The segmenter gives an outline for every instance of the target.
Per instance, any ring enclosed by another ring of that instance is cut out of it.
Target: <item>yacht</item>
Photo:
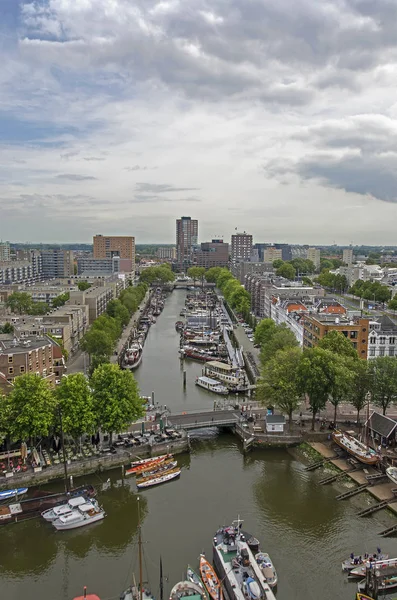
[[[85,526],[103,519],[105,516],[104,510],[100,508],[96,500],[90,500],[80,505],[75,509],[66,514],[61,516],[53,521],[52,522],[53,526],[58,530],[66,530],[73,529]]]
[[[216,380],[205,376],[201,376],[196,378],[196,385],[214,393],[224,395],[228,395],[229,391],[227,387]]]
[[[69,499],[66,503],[47,510],[41,513],[41,516],[47,521],[52,522],[60,517],[65,515],[76,509],[87,502],[87,500],[83,495],[78,497]]]

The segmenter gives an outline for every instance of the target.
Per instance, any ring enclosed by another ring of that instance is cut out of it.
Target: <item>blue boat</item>
[[[0,491],[0,501],[12,498],[26,494],[28,492],[28,488],[14,488],[16,489],[12,489]]]

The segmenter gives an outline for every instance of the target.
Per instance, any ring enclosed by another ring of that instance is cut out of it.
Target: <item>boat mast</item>
[[[162,559],[160,555],[160,600],[163,600],[163,574],[162,563]]]
[[[58,407],[59,413],[60,423],[61,445],[62,443],[63,461],[64,464],[65,490],[67,494],[69,492],[68,477],[67,464],[65,448],[64,437],[63,427],[62,416],[62,411],[60,406]]]
[[[139,577],[140,581],[139,586],[139,600],[142,600],[143,594],[143,578],[142,555],[142,543],[141,530],[140,511],[139,496],[138,499],[138,540],[139,562]]]

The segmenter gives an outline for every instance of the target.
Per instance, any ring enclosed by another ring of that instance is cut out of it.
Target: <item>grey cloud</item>
[[[84,157],[83,161],[103,161],[106,159],[102,157],[96,157],[92,156],[94,157]]]
[[[68,173],[64,174],[59,174],[55,177],[58,179],[62,179],[74,181],[77,181],[96,180],[97,178],[93,176],[77,174],[71,174]]]
[[[156,167],[143,166],[137,165],[132,165],[134,166],[130,166],[124,167],[124,170],[131,172],[135,171],[146,170],[153,170],[158,168]]]
[[[153,203],[197,203],[201,202],[201,199],[194,196],[179,198],[172,198],[164,196],[159,196],[147,194],[135,194],[133,200],[129,201],[129,202],[138,204]]]
[[[144,183],[140,182],[136,184],[136,188],[138,192],[145,192],[157,194],[160,193],[176,192],[195,191],[200,188],[178,187],[167,184],[160,184]]]

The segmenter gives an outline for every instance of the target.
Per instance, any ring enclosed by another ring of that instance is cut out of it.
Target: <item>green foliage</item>
[[[98,425],[112,436],[113,433],[122,431],[144,414],[144,410],[137,383],[132,373],[128,370],[122,371],[117,365],[103,364],[94,371],[90,380],[93,398],[93,405]]]
[[[199,280],[203,281],[206,271],[205,267],[193,266],[188,269],[187,274],[190,278],[192,278],[194,281]]]
[[[348,401],[357,409],[357,421],[359,421],[360,412],[365,406],[367,402],[367,395],[371,388],[371,378],[369,370],[369,363],[365,360],[359,360],[349,365],[353,375],[353,379],[349,394]]]
[[[349,292],[354,295],[364,299],[371,300],[377,302],[385,302],[389,301],[391,296],[391,292],[387,286],[383,285],[376,281],[374,282],[359,280],[358,279],[350,289]]]
[[[263,368],[274,356],[277,352],[291,348],[297,347],[300,345],[292,331],[283,324],[281,325],[276,325],[272,332],[271,336],[264,345],[261,346],[260,361]]]
[[[305,276],[305,277],[302,278],[302,284],[306,286],[313,286],[313,282],[310,278]]]
[[[70,292],[66,292],[61,294],[52,300],[51,304],[53,308],[57,308],[64,305],[68,301],[70,297]]]
[[[300,363],[302,356],[302,352],[300,348],[296,347],[290,347],[282,350],[278,350],[267,363],[263,366],[257,391],[257,395],[261,402],[267,406],[271,405],[276,407],[289,418],[289,427],[291,430],[292,424],[292,414],[299,406],[302,400],[302,396],[299,373]]]
[[[284,263],[285,262],[281,259],[277,259],[273,261],[272,266],[276,269],[280,268]]]
[[[266,318],[261,320],[256,327],[254,337],[255,344],[259,344],[262,348],[270,340],[272,336],[276,329],[276,325],[274,321],[270,318]]]
[[[216,283],[217,287],[221,290],[227,302],[231,308],[242,314],[247,318],[250,312],[251,299],[250,295],[240,283],[237,279],[235,279],[228,269],[222,268],[218,273]]]
[[[397,358],[385,356],[386,357],[378,357],[369,361],[368,369],[370,380],[370,389],[372,401],[375,405],[381,407],[384,415],[391,403],[397,401]]]
[[[143,269],[140,275],[140,281],[144,283],[151,285],[161,284],[169,282],[173,282],[175,280],[175,276],[170,267],[166,262],[160,266],[150,267]]]
[[[109,302],[106,309],[107,315],[114,318],[120,322],[122,326],[126,326],[130,319],[130,315],[128,310],[126,306],[118,299],[114,299]]]
[[[349,357],[355,360],[359,360],[357,352],[353,346],[353,343],[340,332],[338,331],[330,331],[326,336],[322,338],[318,344],[318,347],[328,350],[339,356]]]
[[[14,379],[14,386],[6,401],[8,405],[6,409],[9,417],[11,439],[15,441],[29,439],[48,435],[54,421],[54,412],[56,404],[55,396],[49,387],[48,382],[35,374],[24,374]]]
[[[349,368],[351,364],[359,360],[358,358],[348,358],[334,354],[334,359],[332,363],[333,371],[331,389],[329,399],[330,403],[334,406],[334,421],[336,424],[337,414],[337,407],[342,402],[348,401],[353,383],[354,379],[354,372]]]
[[[391,310],[397,310],[397,296],[394,296],[388,303],[388,308]]]
[[[12,324],[8,322],[7,322],[1,327],[0,328],[0,333],[8,334],[12,334],[14,332],[14,328]]]
[[[92,325],[90,330],[98,330],[103,331],[108,334],[112,341],[114,346],[118,339],[121,335],[122,331],[122,327],[120,322],[115,318],[111,317],[107,314],[103,314],[96,319]]]
[[[219,276],[222,270],[222,267],[212,267],[206,271],[205,276],[206,281],[212,283],[216,283]]]
[[[334,266],[333,261],[328,259],[322,258],[320,258],[320,270],[330,270],[334,268]]]
[[[105,331],[95,328],[91,328],[86,333],[80,343],[82,350],[88,353],[91,357],[94,355],[109,359],[114,349],[114,342],[111,336]]]
[[[222,268],[220,272],[216,281],[216,283],[217,287],[223,291],[224,287],[229,280],[234,279],[233,275],[231,273],[228,269],[224,268]]]
[[[316,279],[319,284],[326,288],[329,288],[340,293],[344,293],[348,287],[348,283],[347,279],[344,275],[336,274],[338,275],[333,274],[326,270],[323,270],[320,274]]]
[[[40,302],[36,302],[38,303],[32,303],[32,304],[28,312],[28,314],[33,315],[44,315],[48,313],[50,309],[49,305],[46,303]]]
[[[84,291],[88,290],[91,286],[93,284],[91,284],[86,281],[79,281],[77,285],[77,286],[80,291]]]
[[[7,298],[6,303],[6,307],[10,309],[12,313],[17,313],[21,314],[28,313],[32,305],[32,301],[31,297],[28,293],[24,292],[14,292]]]
[[[276,275],[287,279],[292,280],[295,278],[296,271],[292,264],[285,262],[276,270]]]
[[[332,265],[332,267],[330,268],[337,269],[341,266],[344,265],[343,260],[335,258],[333,259],[331,259]]]
[[[93,401],[87,379],[82,373],[76,373],[62,378],[56,390],[56,396],[62,415],[63,430],[65,434],[69,434],[75,439],[85,434],[93,433],[96,422],[93,410]]]
[[[297,273],[306,273],[310,274],[315,272],[316,269],[314,264],[311,260],[300,258],[296,258],[288,262],[288,264],[291,264],[294,268]]]

